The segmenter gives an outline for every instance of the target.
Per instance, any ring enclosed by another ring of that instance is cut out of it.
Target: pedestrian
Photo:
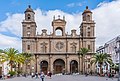
[[[33,78],[34,77],[34,73],[31,73],[31,77]]]
[[[52,75],[52,74],[53,73],[49,72],[50,80]]]
[[[47,74],[47,75],[49,79],[49,75],[50,71],[48,71]]]
[[[45,76],[43,71],[40,76],[41,80],[44,81],[44,78]]]
[[[38,73],[35,74],[36,78],[38,78]]]

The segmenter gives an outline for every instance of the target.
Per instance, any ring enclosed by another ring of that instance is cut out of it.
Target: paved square
[[[117,81],[117,78],[113,78],[113,79],[105,77],[89,76],[85,77],[84,75],[53,75],[51,79],[47,77],[45,77],[44,81]],[[37,78],[31,78],[30,76],[26,78],[24,77],[17,77],[9,79],[3,80],[6,81],[42,81],[41,78],[35,79]]]

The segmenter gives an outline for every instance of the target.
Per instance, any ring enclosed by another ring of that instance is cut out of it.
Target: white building
[[[0,63],[0,76],[5,75],[7,75],[10,69],[10,66],[9,66],[7,61],[3,63]],[[3,60],[1,59],[0,59],[1,62]]]
[[[120,37],[120,35],[107,42],[102,46],[101,46],[95,51],[98,53],[105,53],[110,54],[111,58],[113,62],[113,63],[118,64],[119,62],[119,54],[117,52],[116,54],[115,47],[118,47],[117,40],[116,42],[117,37]],[[103,70],[108,71],[110,70],[110,66],[106,67],[106,65],[104,65],[103,68]],[[97,73],[99,69],[99,68],[100,67],[96,66],[97,68]]]

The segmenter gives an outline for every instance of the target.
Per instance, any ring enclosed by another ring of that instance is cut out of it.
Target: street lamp
[[[115,52],[119,54],[119,68],[118,77],[118,81],[120,81],[120,37],[117,37],[116,40],[116,44],[117,46],[115,48]]]

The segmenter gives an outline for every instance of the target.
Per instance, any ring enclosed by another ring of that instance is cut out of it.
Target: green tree
[[[100,76],[103,72],[102,67],[104,63],[108,64],[106,63],[112,64],[112,61],[109,54],[105,53],[100,53],[102,54],[95,54],[92,58],[91,64],[93,64],[94,63],[99,65],[100,69]]]
[[[0,53],[0,59],[2,59],[1,62],[3,63],[4,62],[8,62],[8,65],[9,63],[11,70],[10,68],[11,72],[14,64],[15,65],[18,63],[22,63],[24,60],[20,54],[19,55],[19,51],[14,48],[8,48],[4,50],[1,50],[2,53]]]
[[[85,71],[84,64],[85,66],[85,62],[84,58],[85,60],[85,56],[89,51],[90,50],[86,48],[82,48],[78,51],[78,55],[81,56],[82,60],[81,59],[82,63],[82,70],[83,74]],[[80,61],[80,58],[79,59]]]
[[[26,70],[27,72],[27,67],[28,63],[32,62],[30,61],[33,60],[32,56],[34,56],[30,53],[22,53],[22,55],[24,58],[24,63],[26,66]]]

